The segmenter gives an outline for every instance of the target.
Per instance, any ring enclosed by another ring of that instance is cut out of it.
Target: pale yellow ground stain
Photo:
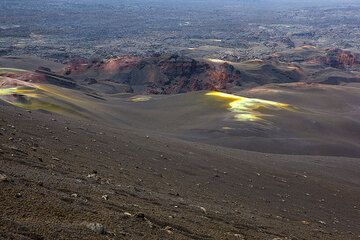
[[[249,98],[226,93],[213,91],[205,94],[208,96],[212,96],[216,97],[221,98],[229,102],[228,104],[228,108],[231,112],[235,113],[235,120],[240,121],[251,121],[249,122],[258,121],[263,121],[265,117],[271,116],[273,115],[265,114],[260,112],[261,109],[282,110],[292,111],[295,109],[288,104],[272,101],[254,98]]]
[[[133,96],[135,97],[131,97],[130,100],[130,101],[135,102],[143,102],[148,101],[152,98],[149,96]]]
[[[0,68],[0,72],[3,76],[0,75],[0,100],[1,100],[18,107],[30,110],[42,110],[62,114],[88,118],[92,118],[96,115],[107,114],[106,108],[95,100],[89,98],[80,92],[74,90],[63,88],[49,84],[43,83],[34,83],[22,80],[15,77],[8,77],[9,74],[27,73],[31,73],[31,72],[19,69],[9,68]],[[130,98],[129,101],[134,102],[142,102],[149,101],[152,97],[144,95],[139,95]]]
[[[81,117],[86,117],[86,111],[85,108],[87,102],[70,95],[72,94],[67,94],[66,90],[58,87],[47,84],[37,84],[25,81],[10,77],[0,76],[0,100],[1,100],[18,107],[30,110],[42,110],[67,115],[73,115]],[[12,68],[0,68],[0,74],[25,73],[31,73],[24,70]]]
[[[15,68],[0,68],[0,74],[9,73],[9,72],[12,73],[17,73],[19,72],[24,73],[29,71]]]

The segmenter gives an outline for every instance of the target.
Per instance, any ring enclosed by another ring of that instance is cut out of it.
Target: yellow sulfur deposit
[[[58,113],[66,115],[74,115],[82,117],[86,117],[86,112],[82,106],[84,105],[81,100],[76,98],[67,96],[65,89],[60,89],[55,86],[45,85],[40,85],[6,77],[0,77],[0,99],[15,106],[31,110],[41,110]]]
[[[249,98],[226,93],[213,91],[205,94],[208,96],[212,96],[222,98],[227,101],[229,101],[229,105],[228,107],[230,111],[236,113],[235,118],[239,121],[257,121],[264,120],[263,117],[272,115],[261,113],[260,111],[261,109],[282,110],[287,110],[291,111],[294,109],[290,105],[278,102],[253,98]]]

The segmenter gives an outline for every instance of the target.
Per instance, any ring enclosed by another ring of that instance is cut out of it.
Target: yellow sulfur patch
[[[257,121],[264,120],[263,117],[268,116],[272,116],[270,115],[264,114],[260,112],[261,109],[282,110],[290,110],[294,109],[290,105],[273,101],[265,100],[254,98],[249,98],[226,93],[213,91],[205,94],[208,96],[213,96],[223,98],[229,102],[229,111],[236,113],[235,117],[237,121]]]
[[[209,59],[205,59],[207,60],[214,63],[226,63],[226,61],[220,59],[216,59],[208,58]]]
[[[143,102],[148,101],[152,98],[149,96],[135,96],[130,99],[132,102]]]
[[[15,68],[0,68],[0,74],[9,73],[18,73],[16,72],[24,73],[29,71]]]
[[[34,84],[16,79],[3,77],[0,77],[0,86],[3,86],[0,89],[0,99],[8,103],[18,107],[27,109],[32,110],[43,110],[51,112],[54,112],[66,115],[74,115],[79,117],[83,117],[87,118],[87,114],[85,109],[83,106],[85,105],[83,101],[74,97],[69,97],[72,95],[67,95],[64,89],[57,88],[56,86]]]

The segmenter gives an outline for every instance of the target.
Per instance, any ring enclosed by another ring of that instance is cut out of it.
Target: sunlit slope
[[[87,110],[83,108],[81,103],[74,99],[70,99],[56,91],[52,86],[19,86],[2,89],[0,89],[0,99],[16,106],[30,110],[42,110],[46,111],[53,112],[65,115],[82,117],[87,118],[90,116]]]
[[[93,114],[90,109],[96,106],[96,102],[92,100],[84,94],[78,91],[64,88],[49,84],[39,82],[35,83],[27,80],[27,77],[31,72],[19,69],[9,68],[0,68],[0,99],[10,104],[29,110],[41,110],[75,117],[88,118],[92,118]]]
[[[156,130],[164,130],[164,127],[168,126],[168,130],[190,129],[196,126],[201,126],[205,123],[217,123],[216,118],[221,119],[223,115],[216,113],[219,111],[226,111],[227,108],[210,106],[214,104],[212,97],[218,97],[230,100],[229,107],[234,114],[234,120],[239,121],[253,121],[266,122],[271,115],[262,113],[262,108],[274,111],[275,115],[277,110],[292,110],[292,108],[286,104],[253,98],[248,98],[217,92],[202,92],[171,96],[127,95],[119,97],[114,96],[102,97],[90,97],[81,91],[43,83],[39,80],[35,79],[36,83],[26,81],[26,75],[32,73],[21,69],[0,68],[0,86],[0,98],[5,101],[16,106],[32,110],[42,110],[61,114],[70,115],[101,120],[109,124],[117,124],[118,121],[134,127],[150,127]],[[214,118],[209,118],[210,115],[217,116]],[[211,121],[204,121],[204,117]]]

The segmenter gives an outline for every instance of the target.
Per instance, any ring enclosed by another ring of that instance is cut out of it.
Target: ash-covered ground
[[[0,239],[193,239],[204,240],[213,239],[258,240],[359,239],[360,187],[360,87],[359,2],[354,0],[335,1],[227,0],[103,0],[0,0]]]

